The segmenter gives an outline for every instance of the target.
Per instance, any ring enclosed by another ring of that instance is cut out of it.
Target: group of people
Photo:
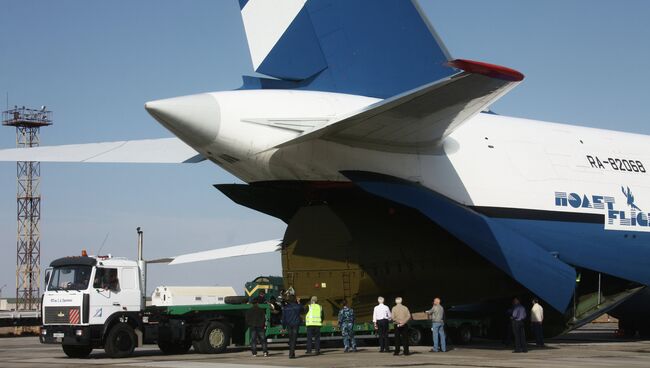
[[[321,327],[324,319],[324,312],[316,296],[312,296],[309,303],[303,307],[294,293],[290,293],[286,298],[279,301],[272,297],[268,302],[271,313],[271,325],[281,325],[289,338],[289,358],[294,359],[299,329],[304,323],[307,333],[306,354],[320,354]],[[408,324],[412,317],[408,308],[404,305],[401,297],[395,298],[395,304],[391,309],[384,304],[385,300],[380,296],[373,312],[374,328],[378,336],[380,352],[391,352],[389,337],[389,326],[392,321],[394,325],[395,348],[392,355],[399,355],[401,351],[406,356],[410,354],[409,347]],[[251,300],[252,307],[246,312],[245,318],[251,334],[251,348],[253,356],[257,356],[257,341],[261,344],[264,356],[268,356],[266,337],[266,317],[264,309],[259,307],[258,303],[267,303],[265,294]],[[509,313],[510,325],[507,332],[506,341],[513,337],[515,353],[527,353],[525,325],[528,315],[526,309],[520,302],[518,298],[514,298]],[[433,346],[430,352],[446,352],[445,312],[440,299],[436,297],[429,310],[424,311],[431,323]],[[354,334],[355,312],[344,300],[338,315],[338,325],[342,336],[345,352],[357,352],[357,346]],[[530,314],[531,329],[535,337],[536,345],[540,347],[544,346],[542,325],[544,318],[543,308],[537,299],[533,299]]]
[[[510,321],[510,328],[507,332],[506,339],[506,343],[509,344],[509,337],[512,336],[514,341],[514,353],[527,353],[527,347],[525,329],[525,322],[528,316],[526,309],[521,303],[518,298],[514,298],[512,304],[512,308],[508,310]],[[530,315],[531,329],[535,337],[536,344],[539,348],[544,346],[543,335],[543,325],[544,315],[543,308],[539,303],[538,299],[534,298],[532,301],[532,306]]]
[[[268,303],[271,310],[271,324],[280,323],[288,335],[289,339],[289,358],[295,359],[295,350],[299,329],[303,322],[301,316],[305,314],[304,321],[307,331],[307,345],[306,354],[320,354],[320,331],[324,317],[323,309],[318,303],[318,298],[315,296],[311,297],[310,302],[306,307],[301,306],[299,299],[293,293],[289,293],[282,301],[278,302],[276,298],[270,298]],[[246,312],[245,317],[246,323],[250,330],[251,338],[251,351],[253,356],[257,356],[257,347],[258,339],[261,344],[264,356],[268,356],[268,352],[266,338],[266,317],[264,309],[259,307],[259,303],[266,303],[264,294],[250,300],[252,307]],[[355,314],[351,313],[352,322],[353,324]],[[348,321],[350,317],[349,313],[345,320]],[[356,351],[356,344],[354,348]]]
[[[380,296],[378,299],[378,305],[374,307],[373,314],[373,321],[375,329],[378,334],[380,348],[380,352],[391,352],[388,335],[390,322],[393,321],[395,328],[395,347],[393,355],[399,355],[402,349],[405,356],[410,354],[409,348],[408,323],[412,317],[408,308],[404,305],[401,297],[395,298],[395,304],[391,310],[384,303],[384,298]],[[433,338],[433,345],[432,352],[447,352],[444,325],[444,309],[439,298],[436,297],[433,302],[432,309],[425,311],[432,325],[431,329]]]
[[[274,298],[270,298],[268,302],[271,313],[271,325],[275,319],[289,337],[289,358],[294,359],[299,329],[304,324],[307,333],[306,354],[313,354],[317,355],[321,354],[320,346],[321,328],[324,318],[324,312],[316,296],[312,296],[307,306],[302,306],[299,299],[293,294],[289,294],[279,302]],[[374,328],[377,333],[381,352],[391,352],[388,335],[390,322],[394,323],[395,347],[392,355],[399,355],[401,351],[406,356],[410,354],[409,347],[408,324],[412,317],[408,308],[404,305],[401,297],[395,298],[395,304],[391,309],[384,304],[384,298],[380,296],[378,302],[373,311],[373,318]],[[268,356],[265,328],[266,320],[265,310],[259,307],[259,303],[267,303],[265,294],[250,300],[252,307],[246,312],[245,319],[250,330],[251,342],[251,349],[253,356],[257,356],[257,349],[258,339],[262,348],[264,356]],[[344,352],[358,352],[354,334],[355,312],[344,299],[338,315],[338,324],[344,344]],[[431,309],[425,311],[432,324],[433,342],[432,352],[446,351],[444,324],[444,311],[439,298],[435,298]],[[304,323],[302,317],[304,313]]]

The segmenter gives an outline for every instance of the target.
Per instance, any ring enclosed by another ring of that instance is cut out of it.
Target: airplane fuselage
[[[650,201],[650,157],[644,150],[650,141],[648,136],[481,113],[474,116],[434,145],[418,147],[414,154],[400,147],[360,147],[322,139],[314,139],[286,146],[281,144],[311,131],[321,129],[337,119],[370,109],[381,100],[361,96],[311,91],[265,90],[243,90],[190,96],[148,103],[147,108],[157,120],[210,160],[247,183],[270,182],[349,182],[341,171],[356,170],[383,174],[417,183],[502,224],[529,239],[567,264],[600,272],[644,284],[650,284],[650,274],[647,270],[650,257],[650,223],[648,214]],[[409,124],[397,124],[389,133],[408,137]]]

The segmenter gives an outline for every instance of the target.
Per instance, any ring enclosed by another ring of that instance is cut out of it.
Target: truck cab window
[[[55,267],[52,271],[49,280],[47,290],[84,290],[88,288],[89,280],[90,280],[91,268],[87,266],[63,266],[59,267]]]
[[[117,269],[113,268],[97,268],[93,284],[93,287],[97,289],[104,289],[114,291],[119,291],[119,282],[117,274]]]

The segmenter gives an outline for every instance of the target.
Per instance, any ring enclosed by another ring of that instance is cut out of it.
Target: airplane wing
[[[204,160],[205,158],[178,138],[163,138],[155,139],[111,142],[25,148],[5,149],[0,151],[0,161],[29,161],[52,162],[77,162],[100,163],[196,163]]]
[[[227,258],[267,253],[272,253],[281,250],[282,246],[282,240],[280,239],[264,241],[210,250],[181,255],[174,257],[164,258],[147,261],[147,263],[167,263],[172,265]]]
[[[306,133],[277,146],[279,148],[319,138],[352,146],[392,152],[415,153],[434,148],[439,140],[447,136],[465,121],[486,108],[521,82],[525,76],[512,69],[485,63],[458,59],[448,64],[462,71],[447,78],[431,83],[389,99],[383,100],[359,112],[339,119],[323,128]]]

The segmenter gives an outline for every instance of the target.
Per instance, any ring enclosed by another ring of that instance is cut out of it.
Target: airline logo
[[[568,192],[555,192],[555,207],[567,207],[577,209],[595,209],[602,210],[605,216],[605,220],[604,225],[606,230],[613,230],[636,231],[650,232],[650,214],[644,211],[637,205],[635,196],[630,188],[622,186],[620,192],[613,196]]]

